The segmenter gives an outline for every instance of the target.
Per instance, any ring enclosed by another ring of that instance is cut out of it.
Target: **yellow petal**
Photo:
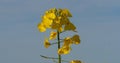
[[[66,37],[64,40],[63,46],[70,46],[72,43],[72,41],[70,37]]]
[[[79,60],[73,60],[69,63],[83,63]]]
[[[63,26],[59,23],[55,21],[52,23],[52,24],[51,28],[54,29],[58,30],[61,26],[62,27]]]
[[[78,44],[80,44],[80,39],[79,35],[75,35],[71,38],[73,42],[73,43],[77,45]]]
[[[50,34],[50,35],[49,39],[52,40],[56,38],[57,34],[57,32],[52,31]]]
[[[55,17],[57,18],[53,21],[56,23],[60,24],[60,19],[62,18],[58,17]]]
[[[65,17],[72,17],[72,16],[68,9],[61,9],[60,14],[61,15]]]
[[[64,30],[70,30],[75,31],[76,27],[71,23],[70,22],[66,24],[64,28]]]
[[[64,54],[69,54],[71,50],[71,47],[67,46],[63,46],[62,49],[63,47]]]
[[[54,21],[47,18],[45,19],[43,19],[42,22],[46,28],[51,28],[51,26],[53,22]]]
[[[59,55],[64,54],[64,52],[62,48],[60,48],[59,50],[58,48],[58,53]]]
[[[59,55],[64,54],[69,54],[71,50],[71,47],[69,46],[62,46],[58,51],[58,53]]]
[[[44,42],[44,47],[47,48],[51,45],[49,41],[47,40],[49,39],[45,39]]]
[[[63,30],[62,26],[61,28],[60,26],[58,29],[59,32],[62,32]]]
[[[43,23],[39,23],[38,26],[37,26],[39,31],[41,32],[45,32],[46,30],[46,28],[45,28]]]
[[[51,8],[50,10],[49,8],[49,13],[56,13],[57,9],[55,8]]]
[[[53,13],[46,13],[45,16],[50,19],[55,19],[56,17],[57,16]]]
[[[66,17],[59,17],[60,23],[61,25],[65,25],[70,22],[68,18]]]

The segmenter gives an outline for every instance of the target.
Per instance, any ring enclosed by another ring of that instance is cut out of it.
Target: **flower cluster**
[[[38,27],[37,25],[39,31],[41,32],[45,32],[47,29],[51,29],[52,31],[51,30],[49,38],[45,38],[44,43],[45,48],[47,48],[54,43],[50,43],[49,40],[56,40],[54,39],[58,38],[58,42],[56,43],[53,44],[58,44],[58,52],[57,50],[58,54],[58,55],[67,54],[69,54],[71,50],[71,45],[73,44],[77,45],[80,44],[80,36],[76,34],[71,37],[66,37],[62,39],[59,38],[59,34],[66,31],[72,31],[76,32],[76,28],[74,24],[71,23],[73,22],[70,22],[69,18],[73,16],[72,15],[69,11],[68,9],[59,9],[54,8],[47,10],[43,16],[42,17],[41,21],[38,25]],[[81,62],[77,60],[74,60],[69,63],[81,63]],[[60,44],[60,43],[63,43],[61,47]],[[59,59],[60,61],[60,58]]]
[[[51,9],[45,12],[45,13],[42,17],[42,23],[41,21],[38,25],[38,30],[41,32],[45,32],[46,30],[46,29],[50,28],[48,29],[56,30],[58,30],[57,31],[53,31],[50,33],[50,35],[49,39],[47,38],[45,39],[44,44],[45,47],[47,48],[52,44],[48,41],[50,40],[54,40],[56,38],[57,34],[57,32],[58,31],[58,32],[69,31],[75,31],[76,29],[76,27],[70,22],[69,18],[72,17],[72,16],[68,9],[58,9],[54,8],[52,9]],[[63,46],[58,50],[58,54],[68,54],[69,53],[71,49],[71,45],[74,44],[79,44],[80,43],[80,39],[79,35],[74,35],[74,36],[70,38],[71,37],[66,37],[64,40]]]
[[[38,28],[40,32],[45,32],[47,28],[49,28],[57,30],[60,32],[64,31],[71,30],[75,31],[76,27],[69,21],[69,18],[72,17],[72,16],[68,9],[58,9],[55,8],[51,9],[45,12],[45,13],[42,17],[42,22],[38,24]]]
[[[70,38],[71,37],[66,37],[64,40],[64,42],[62,46],[58,51],[58,54],[68,54],[69,53],[71,49],[71,45],[73,44],[77,44],[76,45],[80,43],[79,35],[74,35],[74,36]]]

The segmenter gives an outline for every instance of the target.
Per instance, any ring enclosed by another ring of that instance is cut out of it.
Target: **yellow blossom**
[[[68,9],[58,9],[58,10],[55,8],[51,8],[53,9],[50,9],[47,11],[45,13],[42,17],[42,22],[41,23],[43,24],[39,24],[38,28],[41,32],[45,32],[47,28],[49,28],[57,30],[60,32],[64,31],[62,30],[68,31],[66,30],[71,30],[75,31],[76,27],[69,21],[68,17],[71,17],[72,16]]]
[[[61,26],[62,28],[62,25],[58,22],[60,21],[53,21],[51,28],[54,29],[58,30]]]
[[[62,26],[61,28],[60,26],[58,29],[59,32],[62,32],[63,30]]]
[[[50,35],[49,39],[52,40],[56,38],[57,34],[57,32],[52,31],[50,34]]]
[[[51,13],[56,13],[57,9],[55,8],[51,8],[51,10],[50,8],[48,12]]]
[[[61,21],[61,17],[55,17],[57,18],[53,21],[59,24],[62,24],[60,23]]]
[[[55,19],[56,17],[55,13],[46,13],[45,16],[50,19]]]
[[[72,16],[68,9],[59,9],[59,12],[61,16],[66,17],[72,17]]]
[[[44,42],[44,47],[47,48],[51,45],[49,41],[47,40],[49,39],[45,39]]]
[[[78,44],[80,43],[80,39],[79,35],[75,35],[71,38],[73,42],[73,43],[77,45]]]
[[[61,17],[60,20],[60,24],[63,25],[68,25],[66,24],[70,22],[68,18],[66,17]]]
[[[76,29],[76,27],[71,23],[69,22],[65,25],[64,30],[70,30],[75,31]]]
[[[38,26],[37,26],[39,31],[41,32],[45,32],[46,30],[46,28],[43,23],[39,23]]]
[[[64,54],[69,54],[71,50],[71,47],[69,46],[62,46],[58,51],[58,53],[59,55]]]
[[[51,28],[51,27],[53,20],[47,18],[46,19],[44,15],[42,21],[42,22],[46,28]]]
[[[83,63],[79,60],[73,60],[69,63]]]
[[[64,39],[63,47],[64,46],[70,46],[72,43],[72,41],[70,37],[68,37]]]

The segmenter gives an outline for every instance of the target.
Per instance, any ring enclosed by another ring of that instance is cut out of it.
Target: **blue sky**
[[[77,27],[78,32],[81,37],[81,44],[76,46],[74,45],[72,46],[72,50],[70,54],[68,55],[64,55],[63,58],[69,60],[75,59],[79,59],[85,62],[86,63],[120,63],[119,59],[120,55],[120,48],[119,43],[120,45],[120,38],[119,40],[120,34],[120,28],[119,30],[120,24],[120,3],[119,5],[120,0],[64,0],[66,1],[60,0],[53,1],[51,0],[0,0],[0,63],[49,63],[47,62],[52,63],[52,61],[41,58],[39,55],[56,56],[56,46],[51,46],[50,48],[46,49],[44,48],[43,43],[43,39],[44,39],[43,35],[47,35],[49,34],[48,32],[42,33],[40,33],[37,29],[37,24],[41,21],[40,17],[44,12],[44,11],[54,7],[57,8],[68,8],[71,12],[73,16],[71,20]],[[70,33],[66,34],[69,35],[69,34]]]

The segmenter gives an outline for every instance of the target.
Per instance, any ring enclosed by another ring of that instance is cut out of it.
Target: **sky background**
[[[120,28],[119,30],[120,24],[120,0],[0,0],[0,63],[53,63],[52,60],[47,60],[40,57],[40,55],[52,56],[56,57],[57,56],[56,51],[57,49],[55,45],[47,49],[44,48],[43,43],[44,35],[49,35],[49,32],[41,33],[37,30],[37,25],[41,20],[40,16],[43,15],[44,11],[49,9],[52,8],[68,8],[72,14],[74,16],[69,20],[76,25],[78,32],[81,38],[81,44],[72,46],[72,50],[69,55],[65,55],[64,54],[63,59],[69,60],[76,59],[84,61],[86,63],[120,63]],[[69,32],[66,36],[70,35],[70,33]]]

